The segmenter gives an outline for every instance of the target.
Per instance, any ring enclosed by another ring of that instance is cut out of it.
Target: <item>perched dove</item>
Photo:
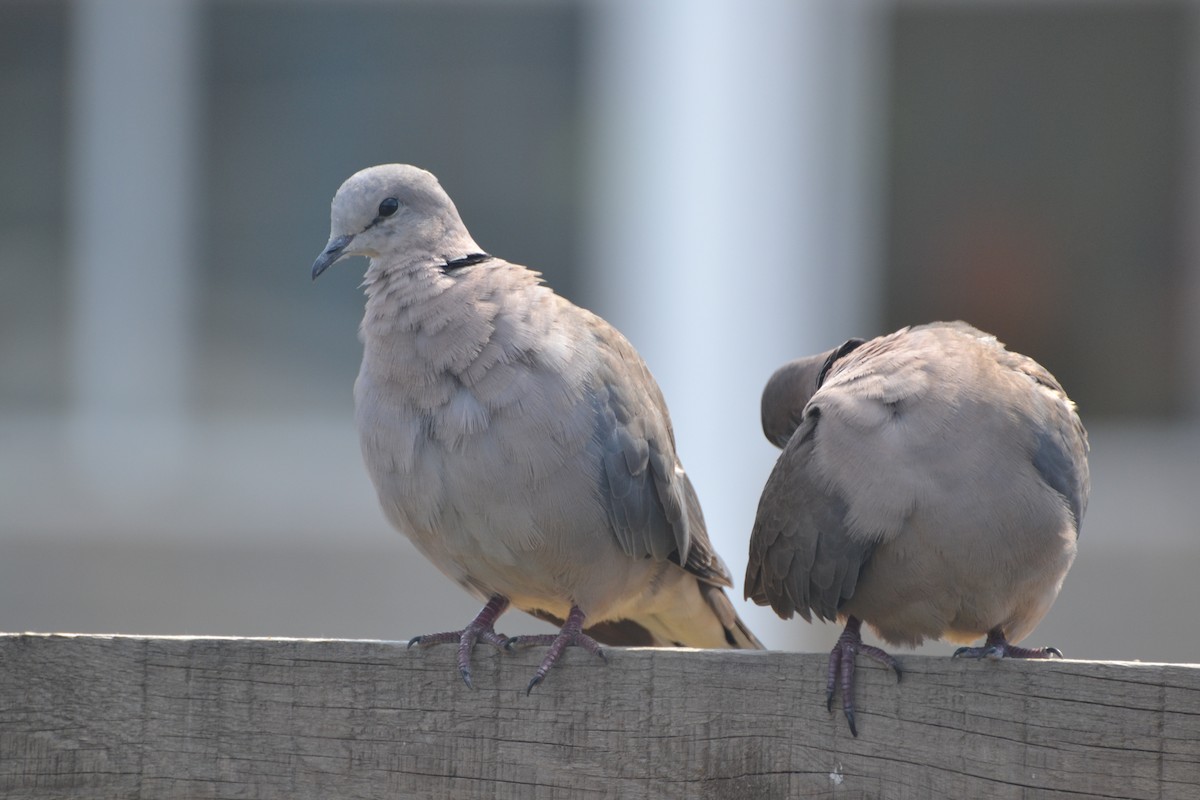
[[[830,656],[827,689],[829,707],[840,683],[845,715],[855,736],[853,681],[856,654],[863,653],[900,672],[896,661],[882,649],[862,644],[859,627],[864,620],[888,643],[916,646],[928,637],[967,642],[986,635],[985,646],[959,648],[955,656],[1037,658],[1062,657],[1056,649],[1015,647],[1048,611],[1073,560],[1089,490],[1086,434],[1073,404],[1053,376],[1033,360],[1005,349],[995,338],[959,321],[907,328],[866,342],[855,338],[826,353],[790,362],[772,375],[762,397],[762,423],[767,438],[783,450],[762,494],[751,539],[745,595],[788,619],[797,612],[805,619],[845,620],[845,628]]]
[[[409,165],[382,165],[359,171],[342,185],[332,201],[330,241],[312,267],[313,279],[344,256],[367,256],[366,309],[360,332],[365,352],[355,388],[356,417],[364,458],[386,516],[441,571],[487,605],[464,630],[415,638],[413,643],[457,642],[460,675],[471,686],[470,654],[476,640],[507,648],[514,641],[494,632],[494,621],[510,604],[563,627],[557,636],[520,637],[521,643],[551,645],[528,688],[539,684],[566,646],[577,645],[602,656],[598,643],[760,648],[721,588],[733,585],[727,569],[710,544],[696,494],[678,459],[664,396],[633,346],[604,320],[553,293],[534,271],[486,254],[468,233],[453,203],[432,174]]]

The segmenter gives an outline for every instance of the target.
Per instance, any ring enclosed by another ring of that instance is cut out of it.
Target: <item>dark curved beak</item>
[[[341,258],[346,248],[354,237],[350,235],[343,235],[330,240],[325,249],[314,262],[312,268],[312,279],[314,280],[330,266]]]

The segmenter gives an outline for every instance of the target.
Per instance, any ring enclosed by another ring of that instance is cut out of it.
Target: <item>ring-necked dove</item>
[[[432,174],[411,165],[382,165],[359,171],[342,185],[332,200],[330,240],[311,268],[314,279],[336,261],[349,256],[367,256],[365,315],[360,330],[365,352],[353,395],[364,459],[386,516],[437,568],[487,604],[464,630],[418,637],[412,643],[457,642],[459,672],[470,686],[470,654],[476,640],[507,648],[514,641],[494,632],[494,621],[510,605],[562,625],[559,635],[519,637],[521,643],[551,645],[528,688],[534,688],[569,644],[600,655],[599,643],[761,648],[721,589],[732,585],[731,575],[710,544],[696,494],[680,463],[664,398],[643,361],[628,341],[604,320],[557,295],[542,283],[538,273],[489,255],[471,238],[453,203]]]
[[[827,682],[828,707],[840,683],[845,714],[854,735],[853,679],[856,654],[870,656],[900,672],[896,661],[884,650],[861,643],[860,626],[864,620],[886,643],[915,646],[927,638],[968,642],[986,635],[983,647],[960,647],[955,656],[1040,658],[1061,657],[1056,649],[1015,647],[1048,611],[1073,560],[1089,490],[1086,434],[1074,406],[1053,376],[1030,358],[1007,350],[995,338],[959,321],[907,328],[866,342],[855,338],[826,353],[790,362],[773,374],[762,395],[762,422],[765,435],[783,450],[761,496],[751,540],[745,594],[787,619],[797,612],[805,619],[845,620],[845,628],[831,654]]]

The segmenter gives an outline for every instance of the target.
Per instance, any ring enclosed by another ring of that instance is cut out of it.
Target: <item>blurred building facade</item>
[[[382,519],[358,456],[349,392],[358,367],[361,263],[340,264],[312,286],[307,269],[328,235],[328,201],[344,177],[367,164],[407,160],[435,171],[483,247],[541,271],[556,290],[613,321],[640,348],[663,387],[717,546],[740,582],[758,492],[775,459],[758,426],[758,393],[775,365],[844,340],[938,318],[965,318],[1050,367],[1078,402],[1092,437],[1093,496],[1076,565],[1055,608],[1034,636],[1077,657],[1200,661],[1190,612],[1200,601],[1192,573],[1200,559],[1200,5],[1193,2],[661,2],[235,2],[224,0],[0,1],[0,96],[11,113],[0,138],[0,244],[0,629],[397,638],[463,624],[476,604],[430,568]],[[752,626],[774,647],[824,648],[838,631],[747,609]],[[513,613],[507,632],[541,629]]]

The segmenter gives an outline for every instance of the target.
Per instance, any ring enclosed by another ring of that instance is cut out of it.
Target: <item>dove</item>
[[[411,165],[391,164],[366,168],[345,180],[332,199],[330,240],[311,268],[314,279],[341,258],[366,256],[365,312],[360,328],[364,357],[354,386],[355,418],[365,463],[386,517],[440,571],[485,604],[465,629],[415,637],[411,644],[457,643],[459,675],[471,687],[471,652],[477,641],[502,647],[550,645],[526,691],[541,682],[567,646],[578,646],[603,658],[601,643],[756,649],[763,647],[738,616],[723,589],[732,586],[731,574],[710,543],[697,494],[681,465],[664,396],[635,348],[609,323],[553,292],[535,271],[487,254],[471,237],[450,197],[431,173]],[[495,632],[496,619],[511,606],[562,626],[558,635],[509,638]]]
[[[750,543],[744,594],[781,615],[846,623],[828,661],[827,704],[831,711],[838,687],[851,733],[857,737],[853,688],[856,655],[863,654],[901,673],[896,659],[881,648],[862,643],[860,629],[864,621],[888,644],[915,646],[930,638],[967,643],[986,637],[982,645],[957,649],[958,658],[1061,658],[1058,649],[1017,647],[1049,610],[1074,559],[1089,492],[1088,440],[1075,406],[1056,379],[1034,360],[1006,349],[996,338],[962,322],[938,322],[904,329],[869,341],[854,338],[825,353],[792,361],[776,371],[763,391],[761,413],[764,434],[782,450],[761,494]]]

